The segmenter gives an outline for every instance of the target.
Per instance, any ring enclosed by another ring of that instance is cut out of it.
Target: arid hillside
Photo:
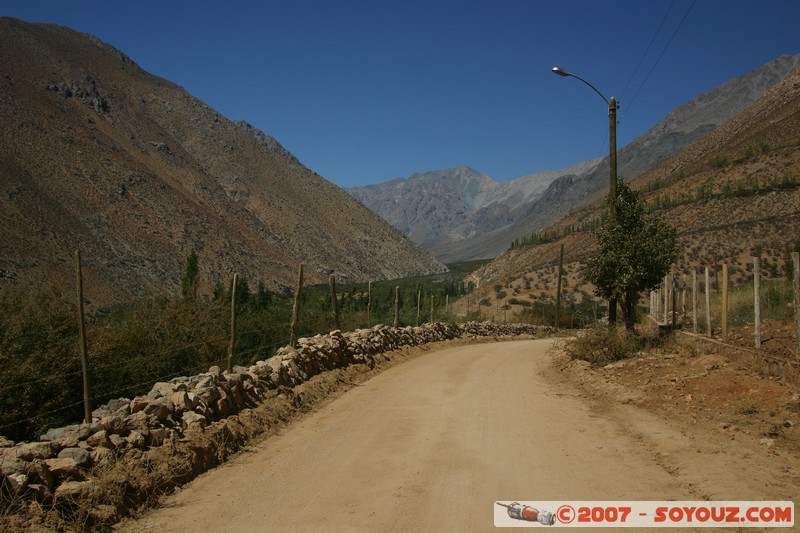
[[[299,263],[305,264],[307,282],[321,282],[333,271],[341,280],[375,280],[444,271],[445,267],[346,193],[302,165],[274,139],[241,121],[230,121],[173,83],[146,73],[124,54],[92,37],[63,27],[27,23],[3,17],[0,21],[0,288],[53,285],[60,290],[73,290],[75,250],[81,249],[88,296],[96,304],[109,304],[141,294],[177,290],[187,256],[194,250],[199,256],[201,291],[228,281],[234,272],[276,291],[293,285]]]
[[[788,248],[800,240],[800,74],[799,70],[768,91],[750,107],[712,132],[632,182],[633,187],[639,190],[649,207],[677,229],[683,250],[673,270],[678,273],[709,267],[714,271],[723,262],[729,263],[732,284],[751,279],[753,253],[761,256],[764,276],[777,278],[783,275]],[[597,252],[593,232],[606,208],[598,192],[595,202],[579,208],[538,234],[539,244],[517,245],[473,274],[472,279],[479,287],[477,300],[485,298],[491,301],[485,312],[496,309],[497,286],[514,288],[516,299],[551,300],[556,290],[556,276],[560,246],[565,246],[566,293],[589,295],[593,288],[584,282],[581,272],[583,262]],[[521,308],[512,305],[511,313]],[[509,301],[504,295],[501,305]]]

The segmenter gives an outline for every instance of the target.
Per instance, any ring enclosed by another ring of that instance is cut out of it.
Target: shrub
[[[14,440],[35,439],[42,428],[80,416],[81,411],[82,386],[77,348],[78,331],[75,308],[61,299],[59,294],[52,292],[41,292],[34,295],[0,295],[0,365],[3,369],[4,377],[0,392],[0,433]]]
[[[523,300],[516,298],[511,298],[509,301],[510,304],[515,305],[520,305],[524,307],[530,307],[534,304],[529,300]]]
[[[708,163],[711,168],[717,168],[717,169],[726,167],[728,164],[728,160],[726,156],[722,155],[718,155],[713,157],[709,159]]]
[[[584,330],[576,337],[565,342],[564,352],[572,359],[586,360],[594,365],[600,366],[629,357],[641,349],[641,340],[634,334],[620,328],[598,325]]]

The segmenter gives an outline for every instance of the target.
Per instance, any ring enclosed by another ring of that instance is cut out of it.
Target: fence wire
[[[196,300],[180,302],[176,297],[150,300],[115,311],[102,313],[87,321],[88,363],[92,407],[96,408],[115,395],[140,392],[154,382],[202,371],[215,364],[222,366],[228,363],[227,352],[231,339],[227,304],[222,300],[211,300],[206,304]],[[15,377],[0,385],[0,409],[5,409],[6,417],[0,416],[0,430],[26,428],[16,434],[31,433],[42,419],[54,419],[69,423],[64,413],[84,405],[78,400],[82,372],[78,355],[78,330],[73,307],[62,295],[54,293],[28,301],[3,297],[0,302],[6,310],[18,306],[29,314],[31,320],[56,318],[45,324],[48,329],[18,341],[10,353],[22,356],[25,367],[14,366]],[[291,322],[275,318],[285,317],[287,300],[258,301],[246,298],[231,302],[238,320],[246,329],[236,330],[231,363],[244,365],[272,356],[279,348],[290,345]],[[363,297],[353,299],[356,289],[342,290],[338,316],[344,329],[370,327],[378,323],[393,323],[398,304],[401,323],[413,323],[419,284],[410,295],[408,290],[401,291],[399,304],[395,299],[395,288],[373,286],[371,309],[367,311],[366,290],[357,292]],[[336,317],[331,309],[323,309],[333,304],[328,292],[309,299],[306,286],[303,290],[295,331],[298,337],[308,337],[334,329]],[[5,325],[14,313],[0,317],[0,342],[7,332]],[[436,296],[436,315],[442,315],[445,298]],[[152,313],[163,313],[152,320],[139,320],[138,316],[147,317]],[[51,409],[47,406],[62,400],[67,404]],[[179,305],[199,305],[195,310],[182,309]],[[92,266],[92,258],[83,258],[83,266]],[[30,353],[24,353],[23,341],[31,346]],[[47,301],[58,303],[58,307],[49,307]],[[48,332],[58,336],[48,341]],[[423,316],[427,317],[428,309],[424,304]],[[12,421],[7,417],[20,415]],[[84,286],[88,294],[92,287]]]

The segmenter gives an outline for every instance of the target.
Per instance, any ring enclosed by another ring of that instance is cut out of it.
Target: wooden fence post
[[[660,287],[653,291],[652,295],[653,303],[652,301],[653,309],[652,315],[654,320],[658,321],[660,316],[660,308],[659,304],[660,298]]]
[[[651,292],[651,315],[655,321],[658,321],[658,306],[657,302],[659,294],[657,288]]]
[[[669,285],[669,277],[668,275],[664,277],[663,286],[664,284],[663,303],[664,308],[663,311],[663,320],[664,324],[669,324],[669,296],[670,292]]]
[[[332,310],[334,321],[335,329],[341,329],[341,323],[338,305],[338,301],[336,291],[335,275],[330,273],[329,280],[331,299]]]
[[[755,346],[757,350],[761,347],[761,299],[760,276],[760,257],[753,257],[754,279],[754,328]]]
[[[795,309],[796,331],[796,340],[797,350],[796,355],[799,360],[800,358],[800,252],[792,252],[793,269],[794,305]]]
[[[663,288],[661,284],[660,285],[656,292],[656,317],[657,321],[661,321],[662,316],[663,312],[662,313],[663,301]]]
[[[729,288],[728,267],[727,263],[722,263],[722,275],[723,279],[722,284],[722,334],[723,340],[728,340],[728,294]]]
[[[87,345],[85,331],[83,296],[83,289],[80,250],[75,251],[76,259],[77,295],[77,302],[79,325],[79,353],[81,362],[83,381],[84,420],[87,424],[92,422],[92,412],[90,398],[90,393],[88,369]]]
[[[416,326],[420,326],[420,316],[421,296],[421,289],[418,290],[417,301],[417,309]]]
[[[399,290],[400,286],[395,286],[395,308],[394,323],[394,327],[398,327],[399,323],[400,307]]]
[[[687,276],[684,272],[681,285],[681,304],[682,322],[686,317],[686,292],[687,280]]]
[[[230,334],[230,339],[227,356],[227,370],[230,374],[232,371],[232,362],[236,344],[236,297],[238,281],[238,274],[234,273],[232,285],[231,298],[231,311]]]
[[[430,322],[431,324],[434,323],[434,295],[431,295],[430,317]]]
[[[654,308],[655,310],[654,317],[657,322],[660,322],[661,318],[661,306],[662,296],[662,291],[660,283],[659,286],[656,290],[654,296]]]
[[[368,283],[368,293],[367,316],[367,327],[370,328],[371,326],[371,298],[372,294],[371,287],[372,283],[370,280]]]
[[[697,296],[698,288],[698,282],[696,269],[693,266],[692,273],[692,294],[693,316],[693,332],[696,333],[698,332],[698,294]]]
[[[705,266],[705,293],[706,313],[707,329],[707,333],[709,337],[713,337],[713,332],[711,319],[710,292],[710,277],[709,268]]]
[[[659,286],[654,292],[654,319],[658,322],[660,319],[661,313],[660,309],[661,295],[661,287]]]
[[[299,267],[296,290],[293,304],[290,328],[290,345],[294,347],[297,343],[297,327],[299,316],[300,303],[303,286],[303,264],[301,263]]]
[[[670,292],[671,292],[672,312],[671,318],[672,318],[671,322],[673,331],[676,329],[677,321],[677,309],[676,305],[677,301],[677,293],[675,285],[675,279],[673,276]]]

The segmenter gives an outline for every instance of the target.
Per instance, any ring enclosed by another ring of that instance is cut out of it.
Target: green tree
[[[198,258],[196,253],[193,250],[187,258],[185,270],[181,285],[181,293],[184,299],[189,300],[195,300],[197,295],[197,285],[199,269],[198,266]]]
[[[626,328],[632,329],[635,322],[635,308],[641,292],[657,288],[677,257],[678,247],[675,230],[654,213],[647,213],[638,192],[632,190],[628,184],[620,179],[616,201],[616,219],[610,217],[604,221],[596,233],[600,253],[589,261],[585,273],[586,279],[595,285],[595,294],[610,300],[614,299],[621,302]]]

